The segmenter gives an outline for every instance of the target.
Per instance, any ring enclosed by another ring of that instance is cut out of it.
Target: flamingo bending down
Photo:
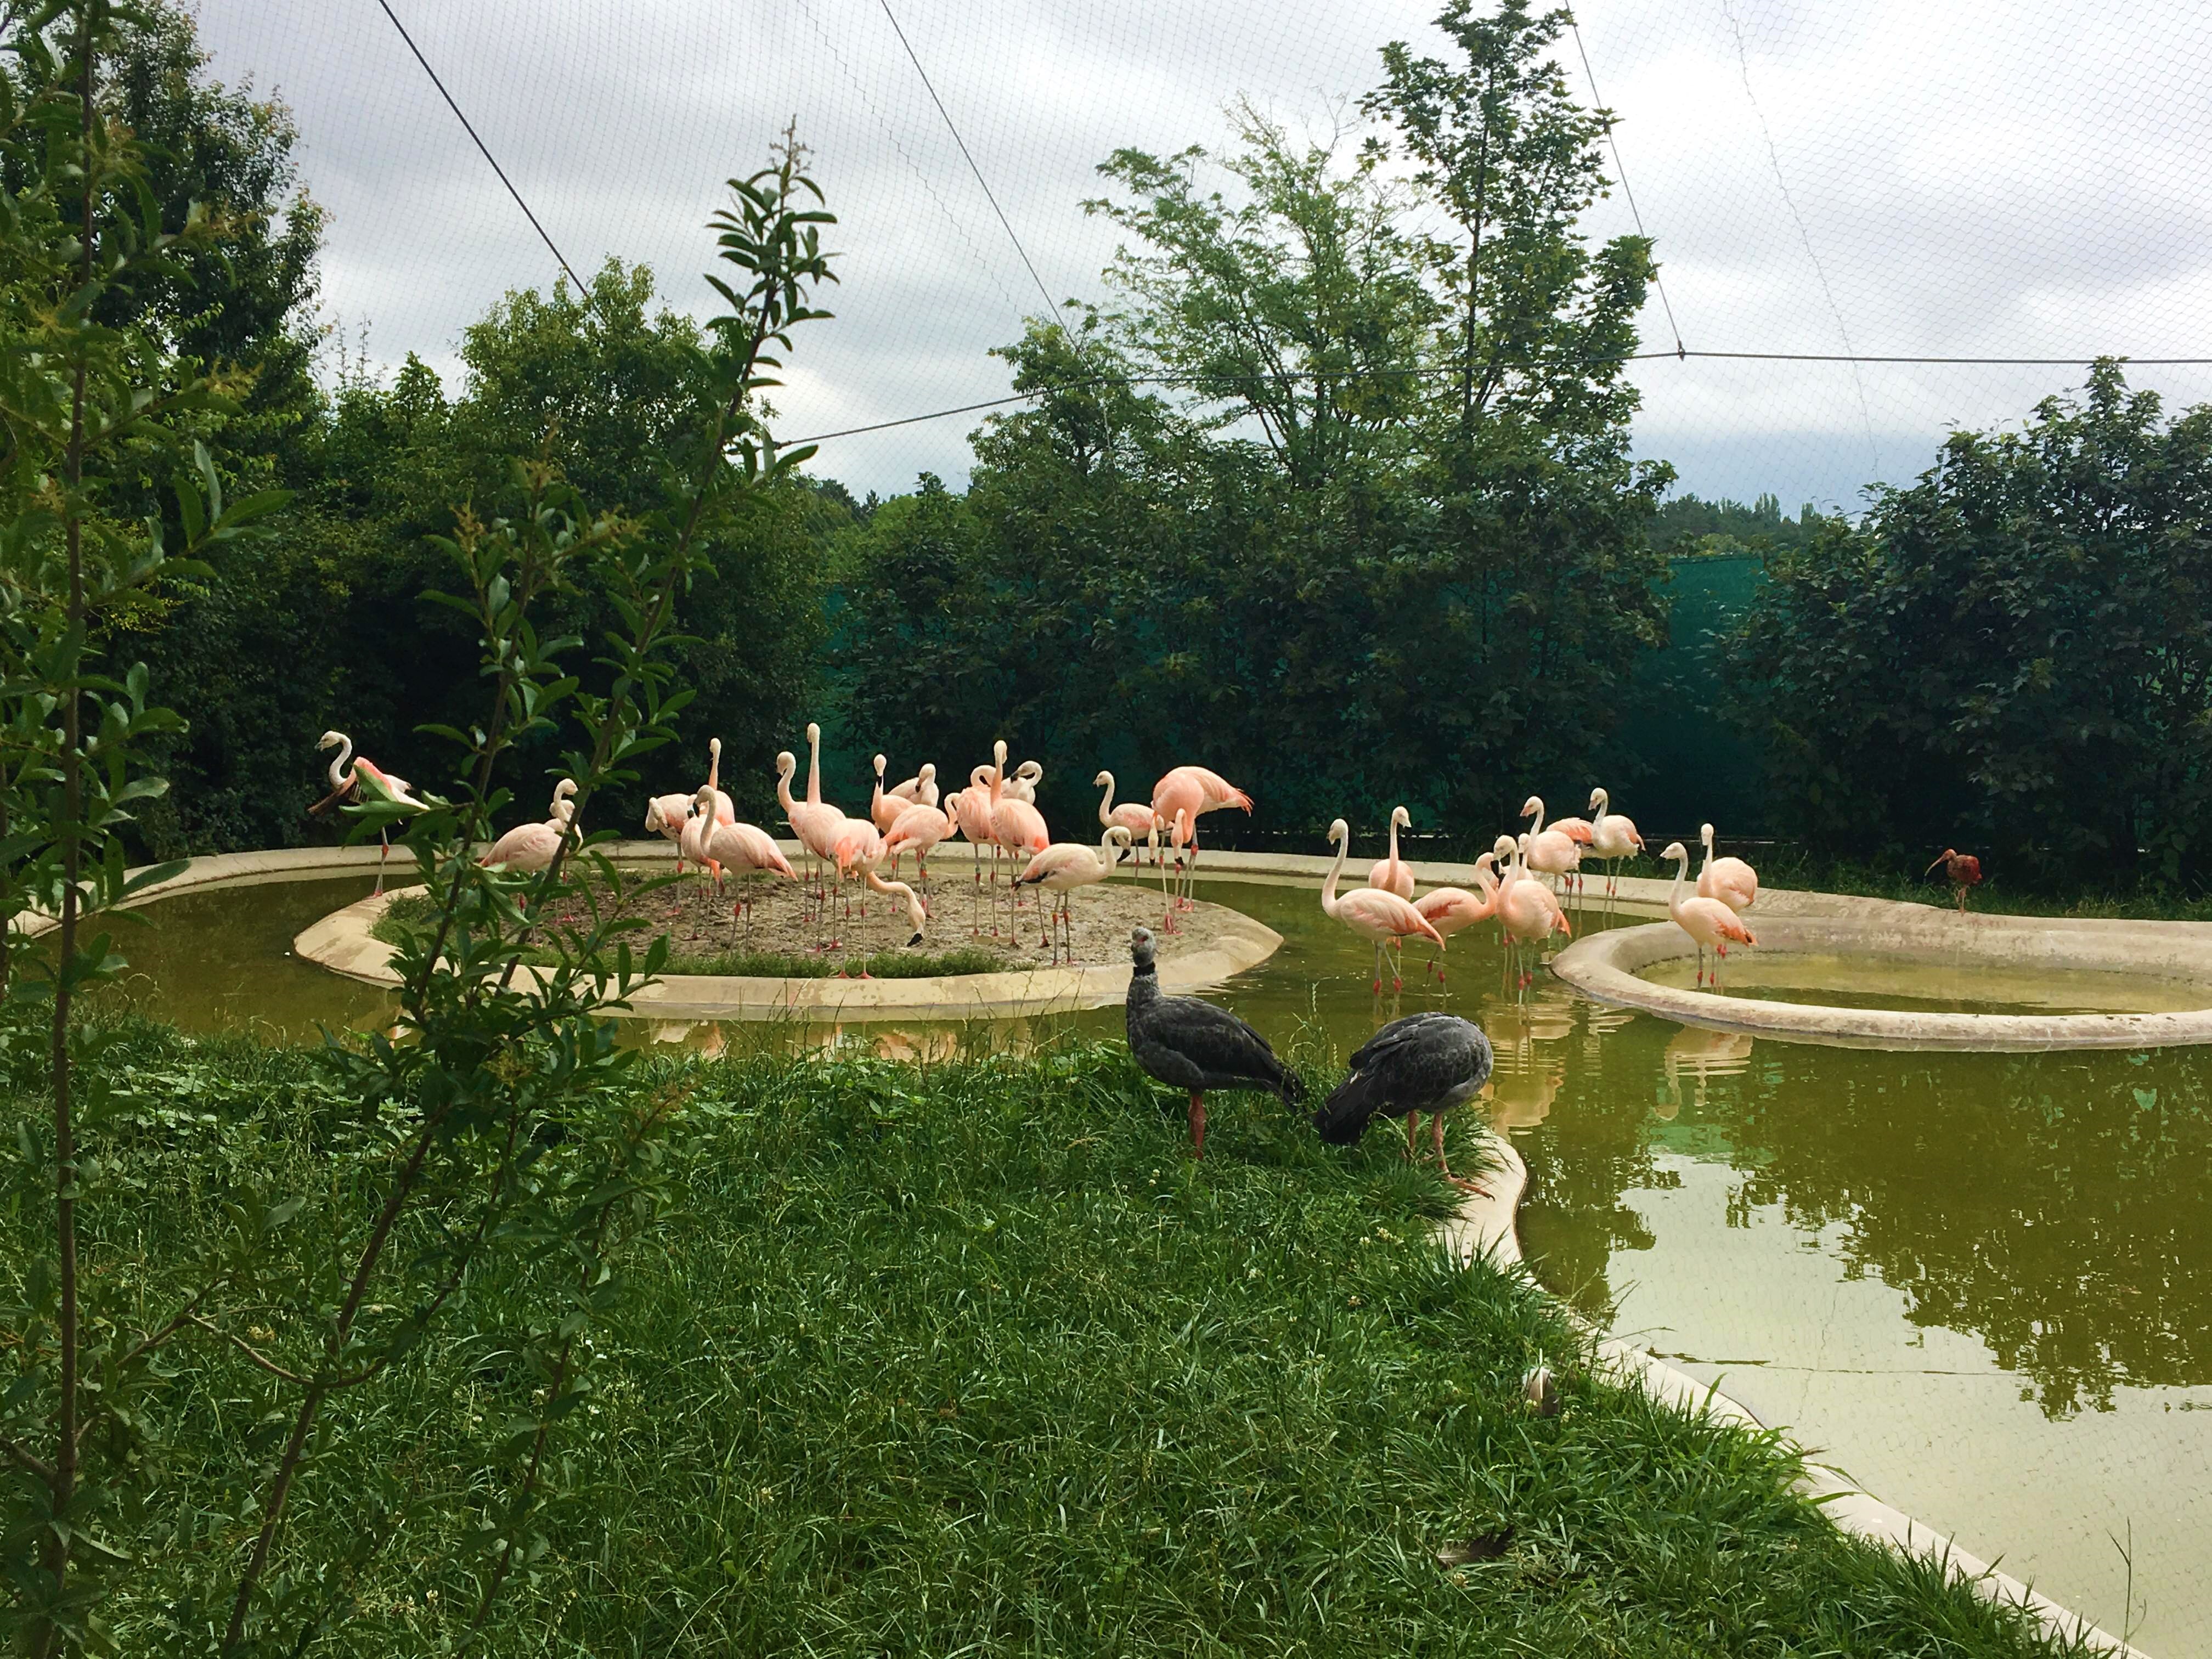
[[[905,806],[884,834],[885,851],[895,862],[908,852],[914,853],[924,892],[927,888],[927,858],[938,845],[953,832],[957,827],[949,815],[933,804],[917,803]]]
[[[1348,853],[1349,832],[1345,820],[1339,818],[1332,823],[1328,836],[1338,850],[1321,896],[1323,912],[1373,943],[1375,956],[1373,989],[1379,994],[1382,986],[1382,961],[1386,942],[1394,945],[1416,934],[1429,939],[1442,951],[1446,944],[1443,934],[1407,900],[1378,887],[1356,889],[1339,897],[1336,887]],[[1402,988],[1402,974],[1394,971],[1394,988]]]
[[[1756,902],[1759,883],[1754,869],[1744,860],[1732,857],[1714,858],[1715,826],[1709,822],[1700,825],[1700,836],[1705,858],[1695,889],[1699,896],[1719,900],[1738,914],[1752,907]]]
[[[1142,837],[1158,865],[1160,860],[1159,840],[1162,825],[1158,815],[1146,805],[1132,801],[1115,806],[1113,800],[1116,785],[1113,772],[1102,769],[1094,779],[1094,784],[1105,791],[1097,811],[1101,827],[1119,824],[1129,830],[1133,845],[1138,837]]]
[[[1711,948],[1718,957],[1712,976],[1713,988],[1718,988],[1721,963],[1724,963],[1729,942],[1755,946],[1757,941],[1729,904],[1716,896],[1684,895],[1689,854],[1680,842],[1670,842],[1660,857],[1679,860],[1668,905],[1673,920],[1698,945],[1698,985],[1705,985],[1704,952]]]
[[[547,821],[518,825],[499,837],[478,863],[481,867],[498,869],[507,874],[536,874],[550,867],[559,851],[575,812],[571,799],[578,788],[573,779],[563,778],[556,786]]]
[[[1410,867],[1399,855],[1398,831],[1401,826],[1410,828],[1410,813],[1402,805],[1395,807],[1390,814],[1388,857],[1372,866],[1366,884],[1371,888],[1387,891],[1411,902],[1415,888],[1415,878]]]
[[[718,736],[709,739],[710,770],[705,787],[712,793],[712,816],[715,823],[730,824],[736,822],[733,805],[730,797],[719,788],[719,765],[723,743]]]
[[[693,805],[693,797],[678,792],[651,798],[648,801],[644,820],[644,829],[647,834],[659,834],[672,843],[679,843],[678,873],[682,873],[683,857],[679,848],[683,827]]]
[[[1179,811],[1188,818],[1182,836],[1191,848],[1187,884],[1194,887],[1195,864],[1198,854],[1197,821],[1204,812],[1234,806],[1249,814],[1254,805],[1250,797],[1208,769],[1191,764],[1171,769],[1155,785],[1152,803],[1154,814],[1163,825],[1173,825]],[[1189,908],[1187,896],[1178,899],[1179,908]],[[1184,839],[1174,839],[1170,844],[1179,848]]]
[[[1591,848],[1593,854],[1604,861],[1607,866],[1607,896],[1609,902],[1617,892],[1617,866],[1621,860],[1641,855],[1644,842],[1632,819],[1610,811],[1608,793],[1603,787],[1592,789],[1589,807],[1596,815],[1592,824]]]
[[[1015,880],[1017,886],[1024,884],[1042,887],[1060,895],[1055,917],[1059,929],[1065,933],[1067,960],[1073,963],[1072,896],[1075,889],[1104,881],[1132,844],[1130,830],[1123,824],[1108,824],[1096,852],[1086,843],[1052,843],[1034,856]],[[1055,939],[1053,960],[1058,961],[1058,944]]]
[[[1959,910],[1962,915],[1966,912],[1968,891],[1984,879],[1980,861],[1975,855],[1961,854],[1952,848],[1947,848],[1927,868],[1923,874],[1930,873],[1940,865],[1945,866],[1947,877],[1954,889]]]
[[[317,749],[340,748],[327,770],[331,793],[309,809],[310,816],[319,817],[342,799],[370,795],[416,814],[428,810],[428,804],[414,797],[410,782],[380,769],[365,756],[356,756],[350,736],[331,729],[320,736]],[[389,848],[389,823],[380,825],[380,858],[375,892],[380,895]]]
[[[1556,895],[1543,883],[1528,875],[1528,854],[1532,837],[1524,834],[1515,843],[1516,861],[1499,887],[1495,909],[1504,933],[1516,948],[1542,944],[1554,931],[1571,937],[1571,930]],[[1525,988],[1534,979],[1533,970],[1523,963],[1516,979],[1516,988]]]
[[[910,933],[906,947],[909,949],[922,943],[927,926],[927,907],[908,884],[902,881],[886,881],[872,864],[862,866],[863,881],[869,889],[881,895],[902,901]],[[862,978],[871,977],[863,967]]]
[[[1005,787],[1005,794],[1009,799],[1031,805],[1035,803],[1037,787],[1043,775],[1043,769],[1038,762],[1024,761],[1019,764],[1012,776],[1007,779]]]
[[[1479,894],[1453,885],[1434,889],[1414,902],[1414,907],[1446,939],[1496,915],[1498,882],[1493,869],[1495,852],[1487,852],[1479,856],[1474,866]],[[1441,953],[1427,967],[1442,983],[1444,978]]]
[[[1525,803],[1520,816],[1534,819],[1522,857],[1525,867],[1560,878],[1564,889],[1571,885],[1580,867],[1580,845],[1570,834],[1557,829],[1545,830],[1545,807],[1540,797],[1530,796]]]

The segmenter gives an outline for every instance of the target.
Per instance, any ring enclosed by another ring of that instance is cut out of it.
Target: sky
[[[837,218],[836,319],[801,331],[775,404],[780,438],[801,438],[1004,396],[1006,367],[991,355],[1051,301],[1104,300],[1116,233],[1081,205],[1102,191],[1096,165],[1117,148],[1220,147],[1239,98],[1302,132],[1352,131],[1386,41],[1432,42],[1433,0],[390,0],[391,6],[573,267],[588,276],[611,256],[651,265],[668,305],[706,313],[710,216],[793,119]],[[1562,46],[1571,87],[1615,111],[1620,163],[1685,346],[1713,352],[2078,358],[2212,357],[2212,7],[2185,0],[1584,0]],[[218,77],[281,96],[295,112],[305,185],[330,213],[321,306],[337,336],[387,368],[413,351],[457,382],[460,331],[512,288],[550,286],[558,268],[375,0],[201,0],[200,25]],[[1674,463],[1684,490],[1854,507],[1872,480],[1906,481],[1929,465],[1947,430],[2019,422],[2039,399],[2081,384],[2080,368],[1668,360],[1638,365],[1638,453]],[[884,495],[911,489],[919,471],[964,480],[973,414],[830,441],[812,470]],[[2211,363],[2131,370],[2176,405],[2212,400]],[[1629,200],[1616,188],[1586,222],[1596,239],[1634,228]],[[893,13],[982,176],[980,184],[893,29]],[[1675,342],[1656,292],[1642,320],[1647,348]]]

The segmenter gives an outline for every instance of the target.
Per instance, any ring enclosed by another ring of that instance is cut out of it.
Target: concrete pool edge
[[[1799,1486],[1840,1529],[1914,1558],[1934,1559],[1984,1598],[2021,1607],[2060,1642],[2077,1642],[2119,1659],[2149,1659],[2149,1656],[1960,1547],[1953,1540],[1858,1488],[1832,1467],[1815,1462],[1783,1432],[1785,1443],[1802,1458],[1805,1475]],[[1481,1191],[1469,1195],[1436,1230],[1440,1243],[1462,1264],[1484,1257],[1502,1269],[1528,1271],[1517,1234],[1517,1212],[1530,1184],[1527,1164],[1507,1137],[1492,1133],[1487,1138],[1498,1162]],[[1652,1398],[1689,1416],[1702,1416],[1757,1433],[1769,1427],[1742,1405],[1626,1338],[1607,1337],[1558,1297],[1551,1297],[1573,1322],[1595,1338],[1600,1361],[1622,1382],[1644,1389]]]
[[[1132,968],[1124,963],[906,979],[782,978],[668,975],[638,990],[617,1013],[639,1018],[693,1020],[834,1019],[861,1022],[892,1018],[967,1019],[1073,1012],[1110,1006],[1125,1000]],[[294,954],[338,975],[386,989],[402,982],[389,964],[392,948],[370,932],[392,892],[356,902],[315,921],[293,940]],[[1175,993],[1211,988],[1267,959],[1283,943],[1282,936],[1251,918],[1221,906],[1225,917],[1222,936],[1202,949],[1163,956],[1158,967],[1163,988]]]
[[[1834,1046],[2012,1052],[2212,1045],[2212,927],[2193,923],[2113,923],[2101,920],[1976,915],[1864,899],[1852,911],[1747,913],[1762,951],[1796,954],[1871,954],[1911,963],[1993,963],[2071,974],[2112,973],[2203,985],[2208,1006],[2176,1012],[1989,1014],[1856,1008],[1722,996],[1652,981],[1642,973],[1659,963],[1693,956],[1695,943],[1670,922],[1607,930],[1580,939],[1560,951],[1551,965],[1559,981],[1593,1000],[1705,1028]]]

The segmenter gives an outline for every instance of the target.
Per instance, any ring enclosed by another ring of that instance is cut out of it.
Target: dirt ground
[[[870,892],[853,880],[826,909],[807,898],[807,884],[757,875],[729,884],[724,897],[715,898],[710,879],[687,875],[673,885],[657,888],[628,909],[672,939],[672,955],[680,959],[756,953],[852,959],[906,948],[912,935],[903,900]],[[914,955],[984,951],[1016,966],[1046,964],[1067,956],[1049,945],[1045,919],[1060,896],[1024,889],[1010,914],[1006,884],[975,883],[965,859],[939,860],[932,875],[922,940]],[[1072,893],[1073,963],[1084,966],[1127,963],[1130,930],[1140,923],[1155,930],[1164,959],[1218,939],[1236,913],[1204,901],[1176,915],[1175,932],[1162,931],[1164,903],[1156,881],[1133,882],[1125,876]],[[741,897],[750,915],[734,913]]]

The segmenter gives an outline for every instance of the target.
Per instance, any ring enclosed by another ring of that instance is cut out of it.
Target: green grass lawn
[[[1691,1420],[1588,1376],[1580,1337],[1522,1277],[1451,1266],[1428,1237],[1449,1191],[1401,1164],[1385,1132],[1341,1154],[1269,1098],[1218,1097],[1202,1166],[1187,1158],[1182,1107],[1111,1045],[919,1067],[860,1057],[650,1061],[651,1085],[686,1091],[673,1147],[681,1209],[631,1249],[627,1309],[607,1332],[597,1393],[563,1446],[571,1490],[550,1515],[550,1547],[500,1605],[478,1651],[520,1655],[2019,1655],[2045,1651],[2016,1616],[1832,1528],[1790,1487],[1796,1466],[1771,1441]],[[472,1340],[426,1344],[385,1392],[347,1405],[375,1431],[374,1455],[338,1448],[313,1468],[288,1558],[370,1535],[378,1503],[410,1519],[342,1579],[346,1620],[302,1651],[392,1656],[452,1650],[473,1607],[474,1525],[518,1388],[496,1340],[511,1286],[471,1285]],[[266,1185],[313,1180],[329,1114],[304,1057],[137,1028],[110,1056],[173,1152],[90,1251],[152,1273],[164,1234],[204,1224],[224,1158],[246,1159]],[[161,1547],[182,1565],[222,1544],[239,1500],[222,1468],[267,1443],[256,1374],[212,1343],[188,1350],[173,1383],[191,1429],[167,1495],[200,1518]],[[1544,1419],[1522,1403],[1522,1372],[1540,1358],[1565,1376],[1564,1412]],[[189,1627],[189,1606],[150,1596],[117,1622],[125,1638]]]

